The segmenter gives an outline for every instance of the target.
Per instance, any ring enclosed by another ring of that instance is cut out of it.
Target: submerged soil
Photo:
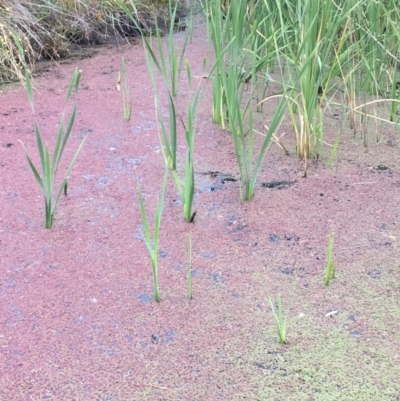
[[[76,59],[44,71],[35,80],[35,101],[39,127],[52,149],[69,81],[76,66],[83,70],[76,120],[60,172],[64,171],[83,137],[88,137],[72,173],[67,197],[63,195],[56,211],[52,230],[44,229],[44,201],[18,141],[23,141],[37,163],[31,110],[23,87],[4,87],[0,99],[0,401],[57,400],[122,401],[135,400],[251,400],[284,401],[367,400],[400,401],[400,215],[400,159],[398,131],[388,125],[366,124],[366,140],[352,134],[347,123],[341,128],[343,109],[325,109],[326,158],[309,164],[308,177],[303,179],[303,163],[295,156],[294,133],[288,119],[284,121],[278,133],[291,153],[288,157],[276,144],[271,147],[259,176],[254,199],[241,205],[239,177],[231,135],[211,122],[211,87],[202,76],[203,57],[212,60],[204,24],[197,24],[187,54],[195,81],[204,88],[197,112],[197,129],[195,151],[195,223],[184,222],[179,197],[171,175],[168,184],[160,233],[159,274],[161,303],[154,303],[150,260],[143,239],[137,187],[140,182],[149,216],[152,221],[165,170],[156,123],[153,95],[141,44],[103,49],[90,59]],[[133,108],[130,122],[123,121],[121,93],[115,89],[122,55],[126,58]],[[279,344],[268,298],[282,294],[284,310],[288,312],[287,345]],[[327,288],[323,284],[327,242],[330,231],[334,232],[334,255],[338,262],[336,276]],[[193,300],[187,298],[187,260],[184,252],[190,231],[193,236]],[[177,109],[185,121],[189,93],[183,73],[177,101]],[[339,132],[342,136],[334,168],[326,167],[329,152]],[[183,177],[186,142],[180,130],[178,172]],[[267,103],[258,117],[260,127],[267,124],[276,105]],[[183,32],[177,34],[178,43],[183,40]]]

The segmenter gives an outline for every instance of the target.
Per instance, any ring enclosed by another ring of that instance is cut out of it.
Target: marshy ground
[[[230,400],[301,401],[400,400],[400,246],[400,140],[395,127],[367,123],[366,142],[344,125],[334,168],[328,168],[324,159],[309,163],[308,178],[302,178],[304,164],[296,157],[293,129],[286,118],[279,131],[290,154],[273,144],[260,173],[254,199],[240,204],[240,182],[220,177],[239,178],[231,135],[211,122],[211,87],[202,76],[202,60],[211,57],[204,23],[197,24],[187,52],[194,78],[204,88],[197,112],[197,128],[195,150],[195,224],[184,223],[177,190],[170,176],[161,228],[159,268],[161,303],[153,302],[151,266],[142,235],[137,190],[138,178],[144,195],[148,216],[152,216],[164,174],[164,162],[161,152],[154,109],[154,99],[141,43],[101,49],[91,58],[75,59],[47,69],[35,78],[35,98],[39,124],[48,143],[53,144],[70,76],[77,66],[83,71],[78,103],[78,114],[65,160],[69,160],[85,134],[87,139],[71,177],[68,196],[60,200],[52,230],[44,229],[43,200],[18,140],[22,140],[37,159],[31,112],[24,88],[18,85],[1,88],[0,107],[0,400],[97,400],[106,401],[151,400]],[[121,94],[115,89],[122,56],[126,59],[133,105],[131,122],[123,121]],[[268,296],[275,298],[280,293],[289,316],[286,346],[279,345]],[[335,232],[334,254],[338,262],[336,277],[327,288],[323,283],[328,234]],[[328,109],[324,121],[324,140],[332,145],[340,131],[342,109]],[[193,300],[187,300],[185,243],[191,230],[193,235]],[[183,75],[177,103],[178,112],[185,117],[188,94]],[[257,118],[262,125],[270,118],[274,105],[266,105]],[[180,132],[178,172],[184,161],[183,132]],[[289,185],[269,185],[275,180]]]

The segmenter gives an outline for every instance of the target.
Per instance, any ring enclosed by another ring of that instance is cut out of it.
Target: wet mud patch
[[[223,173],[216,171],[208,171],[206,172],[196,173],[196,188],[198,192],[212,192],[221,190],[224,188],[224,184],[229,183],[233,183],[239,181],[232,174],[228,173]]]
[[[295,184],[298,181],[291,181],[283,180],[281,181],[274,181],[264,182],[260,185],[264,188],[268,188],[270,189],[274,188],[279,189],[287,188]]]

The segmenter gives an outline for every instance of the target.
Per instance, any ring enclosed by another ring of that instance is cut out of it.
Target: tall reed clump
[[[282,41],[286,44],[282,49],[282,54],[286,60],[290,86],[294,87],[297,93],[289,103],[292,121],[296,135],[296,148],[298,156],[305,160],[318,157],[322,151],[323,137],[323,119],[321,107],[321,103],[330,88],[331,80],[336,77],[346,62],[350,49],[344,47],[344,39],[348,32],[346,22],[351,11],[351,2],[340,4],[335,3],[331,0],[309,0],[292,2],[288,0],[281,0],[278,9],[278,15],[282,28]],[[298,120],[294,117],[297,112]],[[283,75],[282,82],[286,79]]]
[[[30,167],[37,181],[41,188],[45,202],[45,228],[51,228],[53,223],[53,219],[57,204],[63,191],[67,194],[68,181],[73,167],[86,139],[86,136],[82,141],[71,161],[62,181],[58,191],[55,192],[56,177],[63,154],[72,130],[75,119],[77,107],[77,94],[82,72],[77,68],[72,77],[67,91],[66,102],[68,102],[72,94],[75,94],[75,100],[73,108],[66,126],[65,127],[64,118],[65,114],[62,115],[60,122],[53,155],[51,156],[47,145],[43,146],[42,136],[39,129],[36,117],[33,94],[29,73],[27,70],[25,75],[26,83],[26,88],[30,105],[34,116],[34,129],[36,137],[37,147],[40,158],[41,174],[38,171],[38,169],[34,164],[23,142],[20,141],[24,149]]]
[[[145,243],[149,253],[151,261],[153,278],[154,298],[156,302],[160,302],[160,297],[158,275],[158,256],[159,238],[159,234],[164,202],[168,175],[168,169],[166,169],[160,197],[157,202],[154,225],[154,230],[153,235],[151,235],[148,220],[145,209],[144,201],[141,189],[138,182],[138,190],[139,202],[144,234]]]
[[[307,159],[324,157],[324,111],[331,105],[341,105],[348,114],[352,129],[357,130],[357,115],[362,116],[356,100],[363,88],[374,96],[382,95],[389,79],[389,89],[385,92],[392,98],[390,119],[394,119],[398,99],[396,75],[393,71],[400,49],[400,34],[397,28],[400,18],[400,6],[397,1],[339,0],[277,0],[273,2],[266,0],[258,0],[231,2],[204,0],[207,19],[207,30],[213,46],[215,57],[215,64],[210,75],[212,82],[213,100],[212,113],[214,122],[222,125],[223,129],[228,128],[232,135],[242,183],[242,200],[249,200],[253,195],[255,182],[260,164],[283,117],[287,105],[294,130],[296,141],[296,152],[305,162],[305,176],[307,172]],[[276,94],[281,98],[265,137],[260,148],[256,147],[253,136],[254,126],[252,97],[258,96],[258,112],[266,101],[274,97],[266,94],[266,86],[271,80],[271,75],[278,76],[272,80],[280,84],[281,91]],[[345,92],[347,106],[335,101],[335,94]],[[255,161],[253,155],[255,149],[261,149]],[[375,117],[364,111],[364,117]],[[264,93],[264,99],[260,99],[260,93]]]
[[[283,45],[280,53],[287,63],[286,74],[282,78],[282,83],[289,81],[289,85],[294,86],[298,94],[289,104],[289,108],[297,139],[297,152],[302,159],[314,158],[323,155],[323,113],[321,109],[322,103],[340,105],[348,112],[351,127],[356,134],[359,125],[357,115],[361,116],[357,102],[360,95],[365,97],[364,104],[368,102],[371,96],[375,98],[383,96],[397,99],[397,94],[393,91],[392,68],[396,64],[400,48],[400,35],[397,28],[400,17],[400,6],[398,2],[390,0],[382,1],[354,0],[350,1],[316,0],[297,1],[287,0],[276,1],[277,24],[283,27],[281,41]],[[328,98],[328,93],[345,92],[347,104],[340,103]],[[368,116],[377,119],[376,115]]]
[[[270,14],[269,10],[262,6],[261,2],[255,1],[250,2],[250,7],[244,2],[232,2],[226,5],[223,13],[221,1],[206,2],[209,17],[208,22],[216,59],[212,74],[213,97],[213,121],[221,124],[223,128],[227,125],[232,136],[241,179],[241,200],[249,200],[253,197],[257,178],[267,151],[274,135],[282,120],[286,108],[287,96],[280,96],[280,100],[266,133],[256,154],[255,150],[253,120],[253,96],[257,89],[257,84],[260,72],[270,69],[276,53],[276,47],[273,39],[265,37],[266,19]],[[272,98],[268,97],[259,102],[261,104]],[[246,92],[246,88],[250,82],[250,90]]]

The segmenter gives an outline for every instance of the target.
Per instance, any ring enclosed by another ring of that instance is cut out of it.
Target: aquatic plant
[[[75,103],[71,112],[67,126],[64,125],[64,113],[60,122],[53,155],[51,157],[47,145],[43,146],[42,136],[39,129],[36,117],[32,87],[29,72],[25,73],[26,87],[29,101],[34,117],[34,128],[38,152],[40,157],[41,173],[39,173],[30,156],[23,142],[21,142],[31,169],[36,179],[42,190],[45,201],[45,227],[50,228],[52,227],[55,210],[63,190],[66,196],[67,194],[68,181],[73,167],[86,139],[86,136],[82,141],[71,161],[62,181],[59,189],[54,199],[56,177],[63,154],[72,130],[75,119],[77,106],[76,101],[76,97],[82,73],[79,69],[76,69],[72,77],[67,92],[66,101],[67,103],[71,96],[75,92]]]
[[[287,105],[296,140],[296,151],[299,157],[305,161],[305,177],[307,172],[307,159],[324,158],[324,112],[330,105],[341,106],[348,115],[352,129],[357,130],[356,116],[379,119],[375,114],[362,116],[355,101],[363,87],[368,94],[389,96],[393,99],[398,100],[397,71],[400,37],[396,27],[400,18],[400,7],[397,1],[380,1],[356,0],[352,1],[314,0],[279,0],[272,2],[265,0],[255,0],[248,2],[228,2],[203,0],[207,22],[207,32],[212,41],[215,57],[215,65],[211,74],[213,98],[212,114],[214,122],[221,124],[223,129],[228,128],[232,135],[242,183],[242,200],[249,200],[253,195],[253,178],[257,176],[257,166],[253,169],[252,162],[254,121],[252,115],[254,94],[264,93],[264,98],[270,98],[265,92],[272,75],[281,88],[272,97],[280,94],[282,101],[276,109],[273,119],[280,122]],[[268,124],[269,131],[266,137],[266,146],[262,149],[267,150],[279,125]],[[394,121],[398,103],[393,100],[390,111],[390,119]],[[339,93],[346,93],[346,102],[335,101],[334,96]],[[331,165],[338,148],[335,144],[330,159]],[[258,111],[264,103],[258,99]]]
[[[178,85],[184,64],[186,48],[190,36],[191,28],[187,29],[186,30],[184,41],[179,54],[174,36],[175,22],[178,5],[177,1],[173,7],[172,0],[169,0],[169,26],[166,43],[167,50],[165,53],[161,38],[162,34],[159,28],[156,20],[155,22],[156,26],[155,33],[158,56],[153,48],[154,41],[148,40],[143,36],[143,42],[153,61],[159,72],[160,72],[165,84],[173,97],[177,96],[178,92]]]
[[[330,283],[331,278],[335,278],[335,277],[337,262],[333,257],[333,251],[334,235],[332,230],[331,232],[328,240],[327,253],[325,269],[325,278],[324,282],[327,287]]]
[[[192,212],[194,195],[194,188],[195,184],[194,175],[194,149],[196,125],[196,109],[199,96],[200,85],[199,84],[193,95],[188,102],[187,121],[185,124],[181,118],[181,120],[185,130],[186,148],[185,173],[183,185],[176,171],[172,172],[175,183],[176,183],[183,207],[183,211],[184,217],[187,222],[193,222],[194,220],[195,213]],[[187,75],[189,90],[190,92],[192,78],[190,66],[187,61]]]
[[[224,129],[226,123],[232,136],[241,180],[241,200],[249,200],[253,197],[257,178],[267,151],[272,141],[273,137],[281,122],[286,108],[287,96],[280,96],[280,100],[263,140],[259,152],[255,155],[254,144],[255,132],[253,128],[253,96],[257,91],[258,74],[260,70],[270,65],[273,55],[265,56],[266,49],[270,50],[273,37],[261,37],[258,29],[268,15],[265,7],[256,6],[248,8],[246,2],[229,2],[223,9],[220,1],[211,2],[206,1],[209,16],[208,21],[216,59],[213,69],[212,81],[213,97],[213,121],[221,124]],[[244,100],[245,88],[250,82],[251,86],[248,98]],[[268,100],[274,98],[267,96],[258,103],[258,107]],[[275,49],[272,54],[277,54]]]
[[[281,295],[279,294],[277,298],[277,308],[272,298],[270,297],[269,296],[269,301],[275,322],[277,330],[279,341],[280,344],[284,344],[287,342],[286,338],[287,322],[288,312],[284,313],[283,310]]]
[[[121,86],[122,90],[123,112],[123,116],[126,121],[130,121],[131,117],[132,107],[132,103],[130,99],[130,94],[129,85],[127,79],[126,66],[125,59],[126,58],[122,57],[121,66],[121,68],[118,81]]]
[[[160,196],[157,202],[154,225],[153,237],[150,232],[149,224],[145,209],[144,201],[139,181],[138,184],[138,192],[140,209],[143,226],[144,236],[145,243],[149,253],[151,261],[153,278],[154,298],[156,302],[160,302],[160,297],[158,277],[158,258],[159,236],[160,227],[166,188],[168,175],[168,168],[166,168],[163,184]]]
[[[169,0],[169,18],[170,24],[166,40],[167,50],[165,53],[161,37],[161,33],[156,20],[155,39],[152,36],[148,39],[142,34],[142,40],[145,53],[147,66],[154,92],[155,100],[155,107],[157,116],[157,120],[160,126],[164,157],[171,170],[176,170],[177,156],[177,124],[175,104],[173,98],[177,96],[178,92],[178,85],[183,67],[184,63],[186,49],[189,38],[191,34],[191,26],[187,29],[182,47],[179,56],[177,47],[174,36],[175,21],[178,7],[178,2],[176,2],[174,8],[171,0]],[[168,125],[169,127],[168,134],[159,99],[159,93],[157,89],[154,72],[154,66],[159,71],[168,90],[168,110],[169,116]],[[191,18],[190,24],[193,22]]]

